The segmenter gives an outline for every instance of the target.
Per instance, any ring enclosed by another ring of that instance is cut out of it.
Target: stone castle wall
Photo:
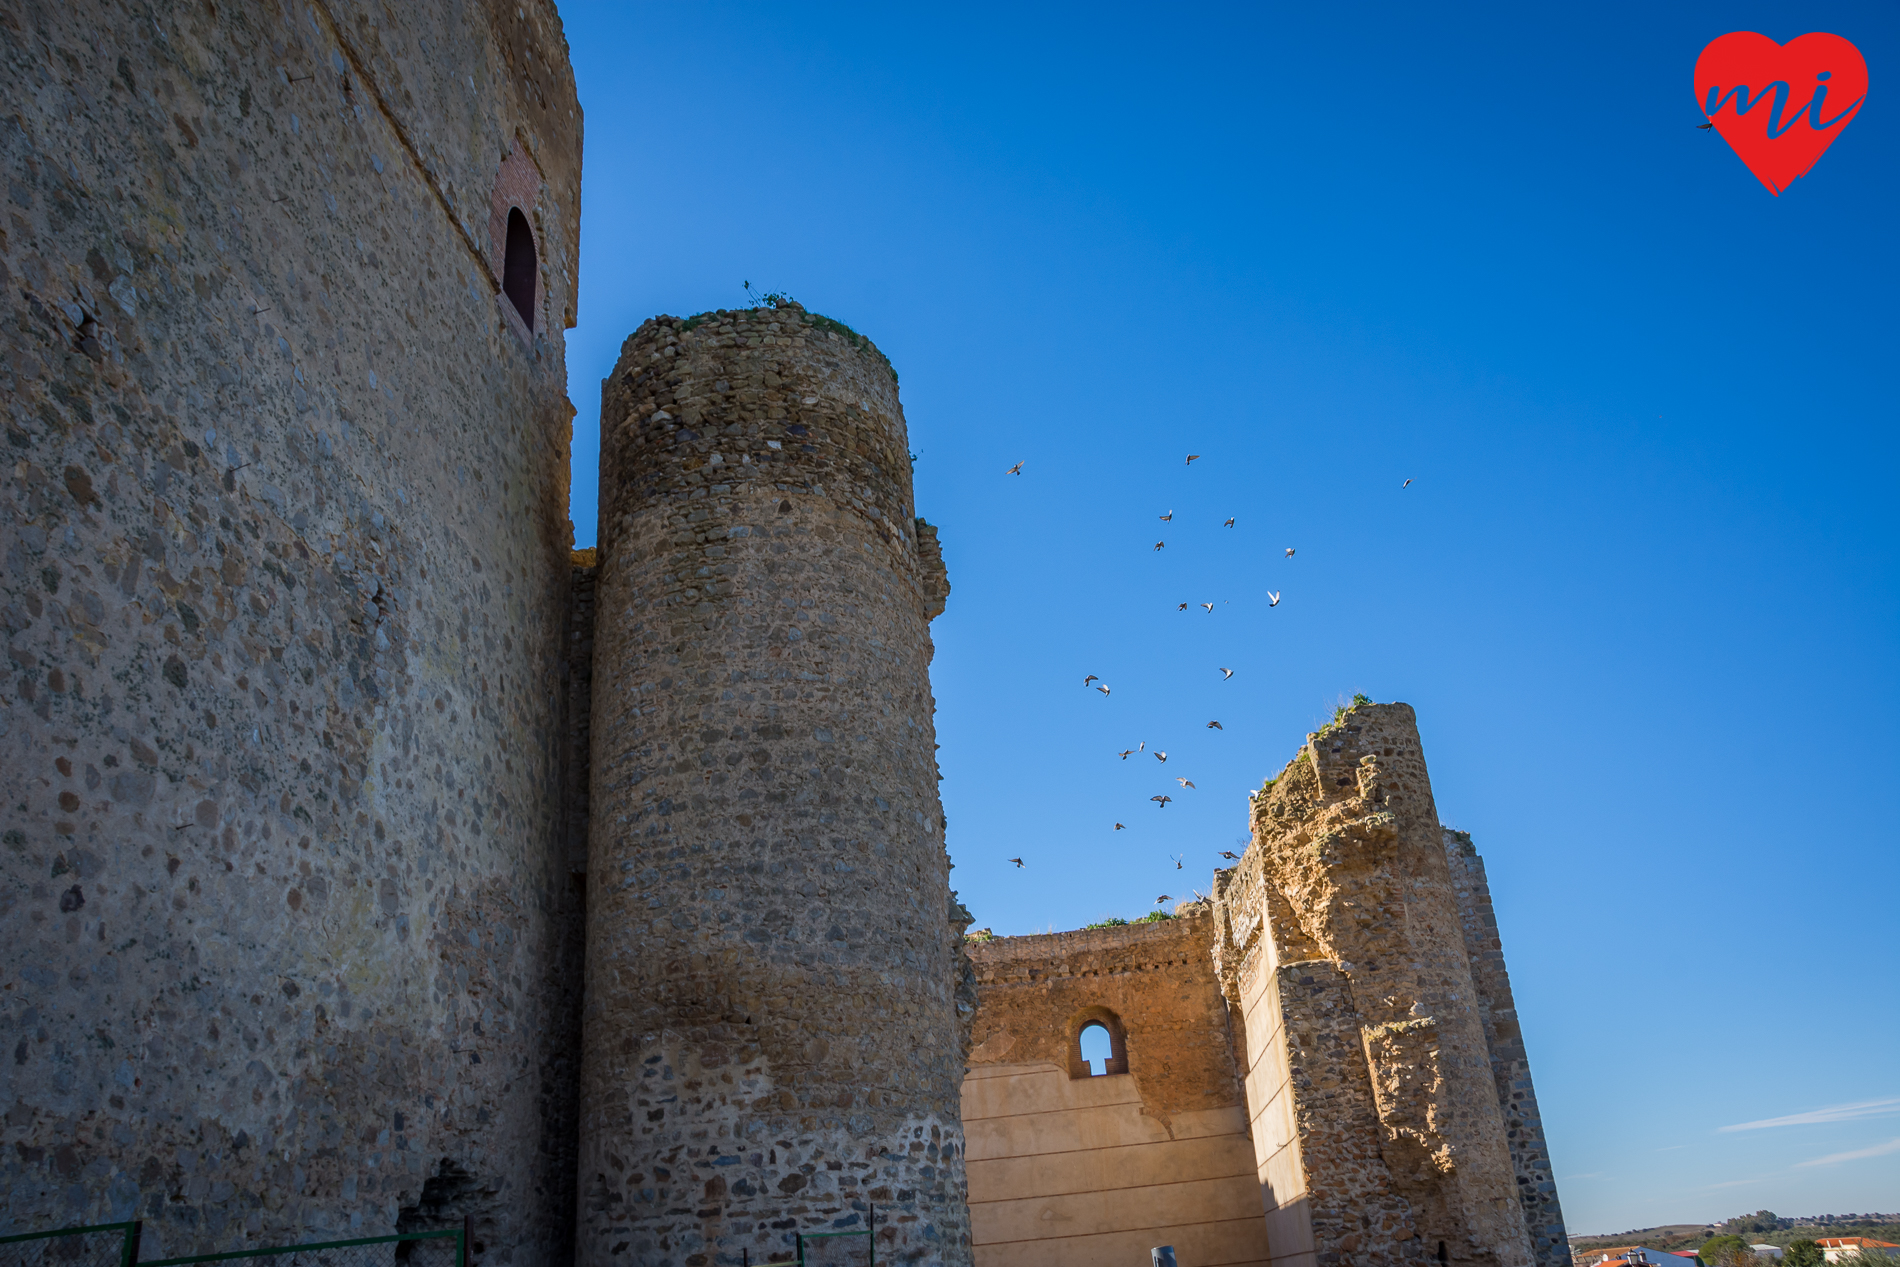
[[[0,870],[5,1088],[0,1140],[10,1228],[144,1217],[147,1256],[378,1232],[473,1213],[479,1261],[555,1261],[572,1237],[571,1165],[560,1156],[573,1083],[560,1087],[562,899],[559,638],[567,587],[569,426],[561,338],[573,315],[580,128],[560,22],[548,0],[395,7],[343,0],[258,5],[25,0],[0,14],[6,105],[0,148],[8,195],[0,225],[1,378],[10,476],[0,488],[0,599],[9,674],[0,708],[0,779],[7,807]],[[508,210],[527,214],[540,248],[534,329],[496,294]]]
[[[1105,1261],[1173,1240],[1184,1262],[1262,1262],[1278,1267],[1375,1267],[1434,1263],[1558,1267],[1568,1247],[1483,868],[1468,836],[1440,828],[1411,708],[1394,704],[1355,706],[1318,734],[1254,800],[1252,844],[1236,865],[1216,873],[1212,903],[1186,903],[1171,922],[972,944],[982,994],[964,1100],[973,1235],[978,1266]],[[1091,1019],[1126,1028],[1122,1060],[1106,1076],[1086,1077],[1075,1035]]]
[[[600,556],[595,637],[579,1262],[701,1265],[791,1255],[794,1231],[863,1228],[876,1210],[879,1261],[969,1262],[958,1095],[966,1043],[955,989],[963,913],[950,894],[937,782],[928,624],[948,593],[939,558],[914,514],[905,424],[891,367],[867,340],[794,306],[649,320],[628,340],[603,392]]]
[[[475,1262],[696,1266],[788,1258],[797,1232],[875,1226],[883,1262],[1071,1262],[1165,1237],[1230,1263],[1560,1267],[1564,1230],[1481,860],[1439,824],[1409,707],[1362,706],[1319,734],[1254,806],[1254,846],[1218,880],[1211,910],[1166,925],[964,947],[937,796],[929,624],[949,594],[936,530],[916,517],[897,377],[869,340],[796,306],[650,320],[629,339],[603,392],[601,549],[570,555],[564,332],[575,316],[581,124],[560,23],[550,0],[396,7],[346,0],[259,5],[26,1],[0,14],[9,116],[1,125],[0,380],[12,477],[0,487],[0,622],[8,647],[0,709],[1,1160],[7,1231],[142,1217],[147,1257],[473,1222]],[[1095,1013],[1114,1015],[1124,1046],[1112,1077],[1078,1077],[1073,1030]],[[534,242],[531,295],[501,283],[516,212]]]
[[[1442,834],[1448,865],[1457,898],[1465,944],[1475,987],[1520,1200],[1538,1267],[1568,1267],[1571,1256],[1528,1059],[1503,954],[1484,864],[1468,833],[1446,829]]]
[[[1218,875],[1215,898],[1222,977],[1245,1026],[1250,1085],[1257,1106],[1255,1138],[1276,1263],[1303,1264],[1343,1251],[1358,1265],[1439,1261],[1498,1267],[1528,1267],[1534,1258],[1465,935],[1465,920],[1444,844],[1411,708],[1394,704],[1355,706],[1319,734],[1253,804],[1253,843],[1236,868]]]
[[[1214,922],[1204,913],[1174,920],[1048,935],[999,938],[970,944],[981,1000],[962,1098],[975,1267],[1085,1267],[1099,1263],[1137,1263],[1155,1245],[1172,1244],[1182,1264],[1263,1265],[1269,1260],[1245,1100],[1223,995],[1209,954]],[[1097,1076],[1080,1057],[1079,1032],[1092,1021],[1112,1028],[1122,1052]]]

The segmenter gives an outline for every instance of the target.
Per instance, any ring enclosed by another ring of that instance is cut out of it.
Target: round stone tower
[[[577,1261],[679,1267],[790,1259],[796,1233],[875,1230],[878,1262],[969,1263],[959,1099],[970,994],[959,995],[961,912],[949,890],[934,741],[930,624],[948,593],[934,531],[914,517],[907,435],[893,368],[866,338],[794,305],[649,320],[628,341],[604,391]]]

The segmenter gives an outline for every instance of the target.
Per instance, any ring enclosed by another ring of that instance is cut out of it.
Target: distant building
[[[1754,1244],[1749,1246],[1758,1258],[1777,1260],[1781,1259],[1785,1252],[1783,1247],[1767,1244]]]
[[[1900,1257],[1900,1244],[1859,1236],[1855,1237],[1823,1238],[1817,1242],[1824,1252],[1825,1261],[1835,1264],[1845,1258],[1860,1256],[1870,1257],[1877,1254],[1891,1258]]]
[[[1678,1264],[1665,1264],[1663,1260],[1670,1257],[1685,1257],[1699,1261],[1694,1251],[1665,1251],[1643,1246],[1609,1248],[1596,1251],[1589,1257],[1580,1256],[1577,1260],[1577,1267],[1684,1267]]]

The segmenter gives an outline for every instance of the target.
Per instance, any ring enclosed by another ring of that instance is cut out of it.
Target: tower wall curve
[[[914,517],[906,427],[891,366],[867,339],[796,306],[649,320],[628,340],[603,392],[600,568],[594,666],[592,794],[583,1058],[578,1262],[695,1265],[788,1254],[794,1232],[876,1227],[878,1261],[969,1262],[959,1103],[969,999],[956,996],[962,913],[949,889],[935,753],[929,622],[947,593],[933,531]]]

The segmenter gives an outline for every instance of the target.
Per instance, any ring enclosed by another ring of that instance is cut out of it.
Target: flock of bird
[[[1090,686],[1105,697],[1113,695],[1110,686],[1096,674],[1085,675],[1082,684],[1086,689]],[[1192,603],[1184,601],[1178,604],[1177,611],[1184,612],[1197,605],[1211,615],[1216,608],[1213,602]],[[1147,751],[1144,739],[1133,749],[1125,749],[1116,754],[1123,761]],[[1171,794],[1163,793],[1148,798],[1160,809],[1164,809],[1175,799]],[[1268,590],[1268,607],[1277,607],[1281,601],[1282,591]],[[1176,776],[1175,781],[1182,791],[1197,789],[1189,778]],[[1019,461],[1006,469],[1005,474],[1022,476],[1025,462]],[[1228,850],[1220,850],[1219,857],[1230,862],[1239,861],[1240,855]],[[1164,766],[1168,759],[1166,751],[1156,750],[1148,753]],[[1235,677],[1235,669],[1219,666],[1223,682]],[[1157,518],[1163,523],[1172,523],[1176,512],[1171,509]],[[1206,729],[1221,731],[1225,729],[1220,720],[1208,720]],[[1019,869],[1026,868],[1025,860],[1019,857],[1005,859]],[[1178,870],[1184,869],[1182,855],[1170,855]],[[1230,515],[1221,525],[1226,528],[1235,528],[1236,517]],[[1190,453],[1185,458],[1189,467],[1203,455]],[[1171,900],[1171,895],[1163,894],[1156,898],[1157,907]],[[1290,559],[1297,553],[1294,546],[1284,548],[1284,557]],[[1153,550],[1157,552],[1166,548],[1166,540],[1155,541]],[[1127,828],[1123,822],[1115,822],[1112,830],[1121,831]],[[1408,489],[1414,480],[1408,477],[1400,487]],[[1250,798],[1258,794],[1250,791]]]

